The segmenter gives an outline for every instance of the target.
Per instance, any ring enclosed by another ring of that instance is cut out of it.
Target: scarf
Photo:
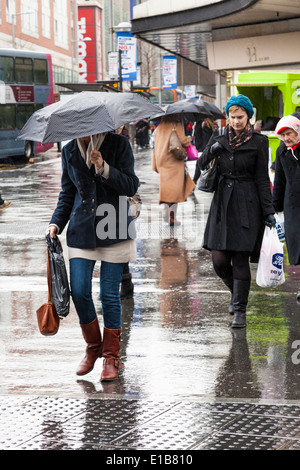
[[[105,138],[106,134],[107,133],[100,133],[102,134],[98,134],[91,136],[88,146],[87,147],[85,142],[79,139],[77,139],[77,143],[82,157],[89,169],[91,168],[92,164],[90,160],[90,157],[92,150],[96,149],[97,150],[100,148]]]
[[[232,149],[235,149],[251,139],[251,138],[253,134],[253,130],[250,124],[248,123],[240,134],[236,135],[232,127],[230,125],[229,128],[228,132],[229,140],[229,144]]]
[[[291,151],[293,157],[299,162],[299,160],[297,156],[296,156],[294,152],[299,145],[300,145],[300,141],[298,141],[295,145],[291,147],[286,147],[288,148],[286,149]]]

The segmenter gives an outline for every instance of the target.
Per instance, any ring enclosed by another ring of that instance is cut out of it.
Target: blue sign
[[[122,81],[137,81],[137,41],[135,37],[129,32],[117,32],[117,51],[121,50],[122,77]]]
[[[177,60],[176,56],[163,56],[163,88],[166,89],[177,89]]]
[[[136,5],[136,0],[130,0],[130,10],[131,20],[133,17],[133,9]]]
[[[283,266],[283,255],[279,253],[275,254],[274,254],[272,258],[272,265],[278,269],[281,270]]]

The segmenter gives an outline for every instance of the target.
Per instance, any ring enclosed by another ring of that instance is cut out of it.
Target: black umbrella
[[[205,117],[210,117],[214,120],[219,119],[224,119],[225,117],[224,115],[218,107],[214,104],[210,102],[202,100],[195,100],[190,99],[186,100],[182,100],[188,103],[192,103],[198,108],[200,113],[206,112],[210,115]]]
[[[164,109],[164,115],[178,114],[183,117],[190,121],[195,121],[202,118],[210,117],[212,115],[202,106],[198,106],[196,101],[190,100],[183,100],[176,102],[169,105]]]

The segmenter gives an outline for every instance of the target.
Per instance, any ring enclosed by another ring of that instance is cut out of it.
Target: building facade
[[[115,39],[114,26],[124,21],[130,21],[130,0],[0,0],[0,48],[12,48],[51,53],[52,57],[54,83],[68,83],[72,82],[93,83],[98,80],[108,80],[108,52],[115,49]],[[56,84],[55,91],[60,89]]]
[[[73,51],[76,37],[76,31],[74,27],[77,21],[77,6],[75,0],[0,0],[0,48],[12,48],[42,52],[48,52],[52,54],[54,83],[61,82],[68,82],[72,80],[72,72],[74,72],[75,63]]]

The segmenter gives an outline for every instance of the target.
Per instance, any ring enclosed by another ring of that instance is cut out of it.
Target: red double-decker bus
[[[29,141],[18,141],[16,140],[22,128],[31,115],[37,110],[54,102],[52,62],[50,54],[29,51],[9,49],[0,49],[0,160],[12,156],[24,155],[28,159],[36,153],[42,152],[51,148],[53,144],[44,145]]]

